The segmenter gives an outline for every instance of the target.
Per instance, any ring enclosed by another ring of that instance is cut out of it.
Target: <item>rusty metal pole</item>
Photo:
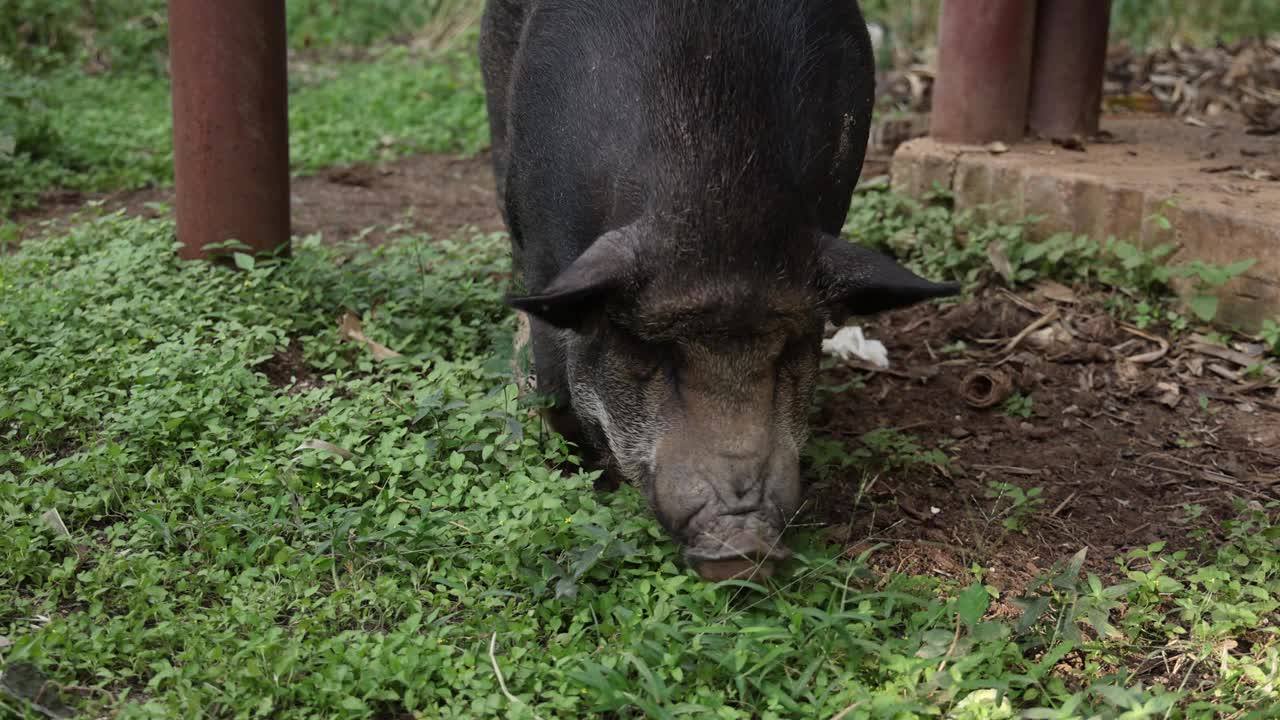
[[[1040,0],[1036,28],[1030,99],[1029,122],[1032,131],[1045,138],[1061,138],[1093,135],[1098,132],[1108,40],[1111,0]]]
[[[1036,0],[943,0],[940,20],[937,71],[931,117],[930,134],[938,141],[963,143],[1013,142],[1025,135],[1036,5]]]
[[[207,246],[234,239],[259,252],[288,253],[290,233],[285,0],[168,0],[177,222],[181,258],[192,259],[208,257]]]

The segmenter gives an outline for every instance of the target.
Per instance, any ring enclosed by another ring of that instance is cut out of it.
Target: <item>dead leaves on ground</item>
[[[350,312],[346,312],[342,317],[340,323],[340,331],[343,338],[349,340],[363,344],[368,348],[375,359],[384,360],[401,357],[401,354],[365,336],[360,319]]]

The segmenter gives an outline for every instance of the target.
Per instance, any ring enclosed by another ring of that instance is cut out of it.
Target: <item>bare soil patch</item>
[[[371,243],[381,242],[390,227],[412,228],[440,237],[451,235],[462,228],[473,227],[487,233],[504,229],[497,208],[489,155],[485,153],[471,158],[442,155],[422,155],[379,165],[363,164],[326,170],[318,175],[297,180],[293,206],[294,230],[296,234],[322,233],[326,240],[349,239],[369,228],[377,228],[364,237]]]
[[[472,157],[445,155],[418,155],[392,162],[329,168],[318,173],[294,179],[291,190],[294,235],[320,233],[326,242],[340,242],[361,235],[369,243],[381,242],[390,230],[427,232],[435,236],[447,236],[469,226],[487,233],[503,229],[495,200],[489,154]],[[19,215],[15,220],[24,225],[21,240],[64,227],[74,213],[89,202],[100,201],[109,213],[123,208],[129,214],[152,218],[170,212],[174,198],[174,188],[152,188],[140,190],[110,193],[57,192],[48,194],[37,209]]]
[[[1234,350],[1183,339],[1167,347],[1161,336],[1118,324],[1102,310],[1102,298],[1070,295],[1071,303],[1058,303],[1039,294],[1016,295],[992,290],[943,312],[925,306],[889,314],[864,324],[864,331],[887,346],[892,366],[888,372],[844,367],[829,370],[822,381],[833,386],[860,379],[863,384],[827,400],[819,411],[816,433],[851,442],[878,428],[895,428],[918,439],[921,449],[943,448],[951,462],[941,468],[919,463],[906,469],[886,469],[873,479],[851,473],[812,485],[807,495],[812,519],[833,526],[830,538],[856,554],[880,542],[888,545],[873,556],[878,566],[966,579],[974,565],[982,567],[988,582],[1018,592],[1037,575],[1086,546],[1091,570],[1111,579],[1119,575],[1114,557],[1158,541],[1173,549],[1194,549],[1198,529],[1214,535],[1222,521],[1237,516],[1236,498],[1257,506],[1280,498],[1280,396],[1275,377],[1250,377],[1242,371],[1261,351],[1246,344]],[[1006,378],[1010,391],[1031,400],[1019,407],[976,407],[966,400],[989,389],[971,378],[977,369]],[[993,489],[1001,483],[1039,492],[1038,501],[1016,509],[1014,499]],[[1006,529],[1003,520],[1016,517],[1019,530]],[[1065,297],[1060,285],[1049,294]],[[1060,320],[1042,322],[1050,312]]]
[[[290,395],[301,393],[319,387],[324,384],[317,371],[306,362],[300,343],[296,338],[291,338],[287,346],[256,367],[268,380],[272,386]]]

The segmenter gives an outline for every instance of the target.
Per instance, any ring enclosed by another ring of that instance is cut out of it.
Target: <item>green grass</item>
[[[463,51],[432,61],[395,49],[372,61],[325,66],[311,71],[314,78],[294,78],[290,94],[291,165],[299,173],[334,164],[392,158],[419,152],[476,152],[487,143],[488,132],[476,60]],[[21,101],[14,99],[12,117],[27,127],[16,132],[17,144],[7,162],[0,156],[0,210],[33,206],[42,191],[55,188],[89,191],[108,191],[172,183],[172,144],[169,89],[166,78],[141,74],[90,76],[61,72],[25,87]]]
[[[1040,279],[1052,279],[1107,289],[1107,308],[1120,318],[1141,327],[1160,326],[1176,334],[1217,319],[1219,307],[1218,289],[1250,269],[1256,262],[1253,258],[1222,266],[1199,261],[1169,262],[1177,246],[1170,241],[1148,248],[1130,240],[1058,233],[1042,240],[1033,240],[1027,229],[1039,219],[1035,217],[1011,217],[1006,207],[995,205],[955,211],[950,192],[936,189],[919,200],[881,190],[863,192],[850,210],[843,234],[894,255],[929,277],[957,280],[969,288],[978,284],[985,275],[996,274],[1010,287],[1027,286]],[[1159,212],[1144,219],[1172,236],[1170,221]],[[1177,281],[1184,281],[1190,290],[1182,296],[1174,289]],[[1263,325],[1263,342],[1268,342],[1267,330],[1275,324]]]
[[[31,243],[0,261],[0,596],[0,665],[30,661],[62,687],[82,687],[76,702],[128,718],[200,713],[218,717],[366,717],[406,711],[421,717],[580,717],[598,711],[622,717],[825,718],[852,707],[845,717],[1006,717],[993,691],[1030,717],[1164,717],[1202,717],[1274,706],[1278,669],[1275,617],[1280,586],[1274,512],[1241,508],[1240,520],[1200,559],[1152,550],[1124,560],[1128,584],[1107,588],[1068,565],[1026,603],[1032,611],[1018,622],[987,618],[993,592],[979,584],[873,573],[862,558],[839,559],[810,531],[794,533],[799,562],[769,587],[703,584],[685,569],[634,490],[597,497],[587,473],[548,469],[573,460],[562,440],[543,436],[505,371],[512,321],[499,300],[508,263],[502,237],[402,238],[372,252],[301,241],[290,263],[246,262],[248,273],[174,260],[172,223],[113,217],[77,223],[68,235]],[[848,461],[826,440],[829,461],[910,467],[921,450],[906,436],[867,439]],[[1128,673],[1152,656],[1176,651],[1194,666],[1186,687],[1160,687]],[[288,343],[297,343],[313,377],[302,386],[273,387],[263,369]],[[337,318],[347,310],[362,318],[366,334],[404,355],[382,362],[339,335]],[[70,534],[63,538],[41,516],[56,509]],[[1218,649],[1226,639],[1250,638],[1224,660]],[[351,456],[303,447],[314,440],[333,444]],[[19,702],[0,695],[0,708],[20,714]],[[514,699],[500,691],[495,660]]]
[[[1113,0],[1112,27],[1116,36],[1138,47],[1167,44],[1174,39],[1197,44],[1211,44],[1220,40],[1229,42],[1251,37],[1280,33],[1280,5],[1268,0]]]
[[[393,51],[375,62],[341,66],[335,79],[300,88],[291,99],[291,137],[293,166],[304,170],[361,160],[426,152],[477,152],[488,144],[488,127],[477,62],[470,51],[461,50],[435,63],[402,51]]]
[[[175,261],[172,223],[114,217],[79,219],[64,235],[27,243],[0,261],[0,666],[31,662],[86,710],[122,717],[458,717],[717,717],[976,718],[1161,717],[1264,717],[1279,704],[1280,653],[1275,622],[1280,579],[1276,507],[1246,507],[1192,555],[1152,547],[1117,560],[1124,583],[1108,587],[1070,558],[1022,603],[1023,617],[999,620],[988,612],[998,591],[977,579],[877,575],[865,557],[840,559],[813,528],[792,533],[798,562],[770,585],[703,584],[684,568],[635,490],[597,496],[562,440],[544,435],[507,373],[512,318],[499,302],[509,264],[502,237],[399,238],[374,251],[300,240],[289,263],[241,260],[249,272]],[[168,92],[158,72],[155,0],[84,4],[67,0],[18,0],[33,25],[21,38],[0,9],[0,131],[14,146],[0,161],[0,210],[52,187],[108,189],[169,182]],[[316,60],[291,80],[294,169],[430,150],[473,151],[486,141],[477,71],[471,54],[423,57],[392,49],[357,63]],[[846,231],[871,245],[892,249],[931,276],[973,281],[989,266],[988,245],[1004,247],[1016,283],[1047,275],[1125,289],[1115,309],[1138,322],[1189,322],[1166,305],[1168,279],[1155,256],[1067,237],[1029,244],[1020,229],[885,194],[860,196]],[[294,47],[376,43],[402,33],[401,15],[432,6],[361,3],[335,15],[333,3],[289,1]],[[817,470],[924,472],[948,459],[899,432],[864,435],[856,446],[817,437],[805,454]],[[382,362],[339,335],[338,318],[347,310],[361,318],[367,335],[404,355]],[[265,376],[285,347],[300,347],[306,382],[281,388]],[[1025,528],[1037,498],[998,488],[1006,530]],[[113,69],[85,77],[87,36]],[[0,692],[0,716],[31,716],[24,703]],[[1178,658],[1180,671],[1166,679],[1135,672]],[[64,537],[45,517],[55,509],[70,534]],[[1192,268],[1214,283],[1222,269]]]
[[[65,73],[43,79],[13,112],[31,127],[18,133],[13,154],[0,167],[0,211],[34,205],[40,192],[50,189],[91,190],[131,189],[172,179],[172,147],[168,87],[156,77],[130,75],[90,77]]]
[[[1280,33],[1280,5],[1271,0],[1113,0],[1110,30],[1112,43],[1126,43],[1138,49],[1165,46],[1175,41],[1201,45]],[[860,4],[868,21],[881,23],[892,31],[889,52],[895,52],[903,62],[916,52],[936,45],[938,23],[942,0],[861,0]]]
[[[169,184],[173,181],[169,78],[163,71],[166,26],[163,2],[136,0],[105,6],[60,0],[23,0],[15,10],[0,9],[0,136],[0,217],[36,204],[41,193],[49,190],[110,191]],[[359,61],[340,61],[315,52],[296,62],[290,80],[290,134],[292,167],[299,173],[334,164],[387,159],[420,152],[474,152],[484,147],[488,137],[473,29],[459,33],[475,15],[474,3],[457,1],[337,4],[312,0],[288,3],[291,48],[309,49],[376,45],[394,36],[422,34],[428,45],[412,52],[398,45],[375,48]],[[96,63],[102,71],[88,75],[83,69]]]
[[[165,5],[161,0],[121,0],[109,3],[84,3],[77,0],[17,0],[0,10],[0,215],[31,207],[48,190],[110,191],[166,184],[172,182],[168,82],[164,71],[167,27]],[[291,119],[294,168],[303,172],[330,164],[390,158],[413,152],[471,152],[488,142],[473,44],[479,0],[436,0],[336,3],[320,0],[290,0],[287,6],[290,48],[308,51],[374,47],[373,60],[327,64],[323,54],[293,82]],[[1280,7],[1266,0],[1222,0],[1212,3],[1117,1],[1114,11],[1115,36],[1143,46],[1176,38],[1200,42],[1280,30]],[[869,0],[862,3],[868,18],[889,24],[902,48],[921,48],[934,42],[939,0],[915,0],[899,3]],[[388,40],[426,40],[427,54],[385,50]]]
[[[0,56],[25,72],[91,64],[117,73],[161,72],[167,47],[167,0],[116,0],[90,3],[79,0],[9,0],[0,10]],[[369,46],[423,34],[430,36],[434,25],[453,25],[476,16],[480,0],[361,0],[341,3],[330,0],[288,0],[285,6],[289,48],[297,50]]]
[[[401,39],[416,35],[436,36],[433,26],[451,26],[477,21],[483,4],[482,0],[389,0],[335,3],[330,0],[290,0],[287,5],[287,19],[291,46],[311,48],[341,46],[367,47],[390,39]]]
[[[85,3],[80,0],[11,0],[0,11],[0,57],[8,56],[22,69],[70,66],[91,56],[116,71],[159,70],[158,56],[166,49],[166,8],[164,0],[114,0],[110,2]],[[424,29],[436,24],[475,18],[482,0],[362,0],[340,3],[329,0],[288,0],[286,7],[290,47],[297,49],[361,47],[422,34]],[[1165,43],[1175,38],[1204,43],[1280,31],[1280,7],[1269,0],[1114,0],[1112,18],[1114,37],[1140,45]],[[933,39],[941,0],[862,0],[861,7],[869,20],[881,22],[892,28],[905,46],[921,47]]]

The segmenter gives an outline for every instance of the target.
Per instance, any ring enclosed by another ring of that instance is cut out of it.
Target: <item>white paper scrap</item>
[[[857,326],[847,326],[838,330],[834,337],[822,340],[822,351],[826,354],[834,356],[845,361],[855,358],[866,361],[882,369],[889,368],[889,363],[886,348],[881,342],[864,337],[862,329]]]

